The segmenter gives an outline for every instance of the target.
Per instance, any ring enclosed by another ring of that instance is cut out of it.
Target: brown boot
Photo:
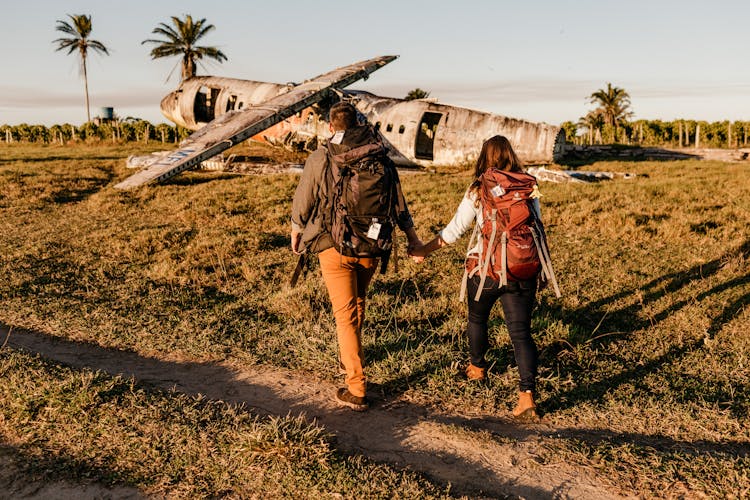
[[[474,365],[470,363],[465,371],[466,377],[470,380],[475,380],[477,381],[486,379],[486,368],[481,368]]]
[[[520,391],[518,403],[513,411],[513,415],[516,420],[526,422],[536,422],[540,420],[536,410],[536,405],[534,401],[534,395],[532,391]]]

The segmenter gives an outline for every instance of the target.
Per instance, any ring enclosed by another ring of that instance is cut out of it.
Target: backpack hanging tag
[[[370,225],[367,233],[367,237],[374,240],[377,240],[380,234],[381,229],[382,225],[375,218]]]
[[[495,187],[490,190],[491,194],[495,197],[499,197],[503,196],[506,192],[501,185],[496,185]]]
[[[329,142],[333,144],[341,144],[342,141],[344,137],[344,131],[337,131],[330,140]]]

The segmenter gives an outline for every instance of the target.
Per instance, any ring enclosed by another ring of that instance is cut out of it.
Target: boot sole
[[[338,392],[334,396],[334,400],[338,405],[347,407],[355,411],[362,412],[366,411],[369,407],[369,404],[358,404],[350,402],[343,400],[338,397]]]
[[[517,415],[513,415],[514,420],[524,423],[537,423],[541,421],[541,417],[537,413],[535,408],[528,408],[521,413]]]

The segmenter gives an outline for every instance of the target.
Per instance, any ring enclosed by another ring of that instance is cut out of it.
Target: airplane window
[[[230,95],[227,101],[226,111],[234,110],[235,109],[237,100],[237,96],[233,95]]]
[[[380,131],[379,130],[381,126],[381,122],[377,121],[374,127],[374,128],[376,131]]]
[[[403,125],[402,124],[399,128],[399,134],[403,134],[405,130],[405,126]]]
[[[391,132],[393,128],[392,124],[387,124],[386,129],[387,132]]]
[[[237,106],[237,108],[238,110],[243,109],[244,105],[244,102],[239,102]]]

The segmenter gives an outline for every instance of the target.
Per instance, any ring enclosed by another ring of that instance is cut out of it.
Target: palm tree
[[[153,59],[178,55],[182,55],[182,80],[195,76],[196,61],[206,57],[221,62],[228,59],[217,47],[196,46],[197,41],[214,29],[214,25],[207,25],[205,18],[194,22],[191,15],[185,15],[185,20],[172,16],[173,27],[161,22],[151,33],[163,35],[165,39],[146,39],[141,44],[152,43],[158,44],[151,51],[150,55]]]
[[[589,144],[593,144],[596,136],[601,137],[601,129],[604,124],[604,115],[600,109],[596,109],[591,111],[579,119],[578,125],[588,131],[588,140]]]
[[[86,107],[87,115],[87,121],[91,121],[90,114],[89,97],[87,77],[87,67],[86,62],[89,49],[108,55],[108,50],[100,41],[88,39],[92,29],[91,16],[81,15],[68,15],[73,24],[66,21],[58,20],[56,30],[72,36],[67,38],[61,37],[52,42],[58,44],[56,51],[68,49],[68,55],[78,50],[81,59],[85,88]]]
[[[429,97],[430,93],[429,91],[426,91],[420,88],[415,88],[407,93],[404,99],[406,100],[410,100],[423,99]]]
[[[617,139],[617,130],[618,126],[626,121],[633,113],[629,110],[630,104],[630,96],[624,89],[617,87],[613,87],[611,83],[607,83],[607,88],[598,90],[590,95],[590,102],[594,104],[598,104],[598,110],[602,115],[605,122],[613,127],[615,136]]]

